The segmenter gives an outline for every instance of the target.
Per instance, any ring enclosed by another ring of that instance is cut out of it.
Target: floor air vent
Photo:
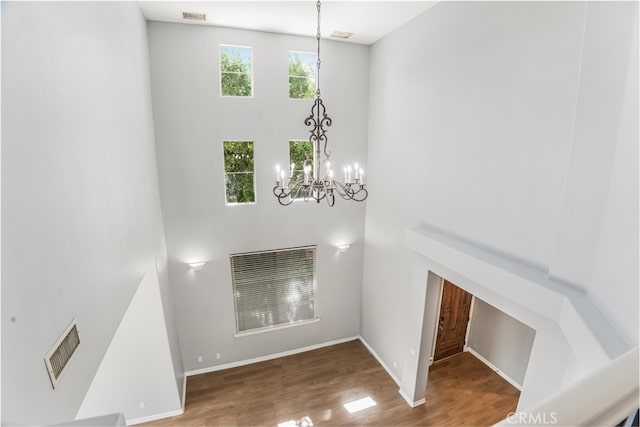
[[[80,343],[76,322],[75,318],[49,352],[45,358],[45,362],[53,388],[54,388],[64,370]]]

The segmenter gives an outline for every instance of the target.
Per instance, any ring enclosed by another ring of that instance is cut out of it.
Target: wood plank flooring
[[[515,411],[520,392],[469,353],[463,353],[433,364],[430,370],[425,404],[411,409],[398,393],[398,386],[360,342],[356,340],[342,344],[237,368],[188,377],[185,415],[156,421],[146,424],[157,426],[275,426],[279,423],[308,416],[316,426],[390,426],[467,425],[471,426],[490,425],[505,418],[509,412]],[[342,405],[368,396],[376,402],[376,406],[351,414]]]

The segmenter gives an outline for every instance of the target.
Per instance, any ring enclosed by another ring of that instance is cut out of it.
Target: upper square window
[[[220,45],[219,49],[221,96],[244,97],[253,97],[253,84],[252,47],[245,47],[226,45]]]
[[[316,86],[317,54],[300,52],[294,51],[289,51],[289,98],[294,99],[313,99],[315,94]]]

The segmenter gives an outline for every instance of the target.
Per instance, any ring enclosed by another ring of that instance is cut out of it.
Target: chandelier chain
[[[320,93],[320,73],[321,61],[320,50],[321,28],[321,19],[320,14],[321,8],[321,4],[320,0],[318,0],[316,5],[317,9],[317,32],[316,36],[317,42],[317,59],[316,82],[316,93],[319,97]]]

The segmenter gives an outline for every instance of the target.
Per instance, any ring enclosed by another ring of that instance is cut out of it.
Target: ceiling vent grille
[[[333,31],[333,34],[332,32],[331,37],[338,38],[347,39],[351,37],[355,33],[343,31]]]
[[[182,12],[183,19],[187,20],[202,21],[206,21],[206,14],[201,13],[187,12]]]
[[[65,368],[79,345],[80,341],[75,318],[49,352],[45,358],[45,362],[53,388],[54,388]]]

